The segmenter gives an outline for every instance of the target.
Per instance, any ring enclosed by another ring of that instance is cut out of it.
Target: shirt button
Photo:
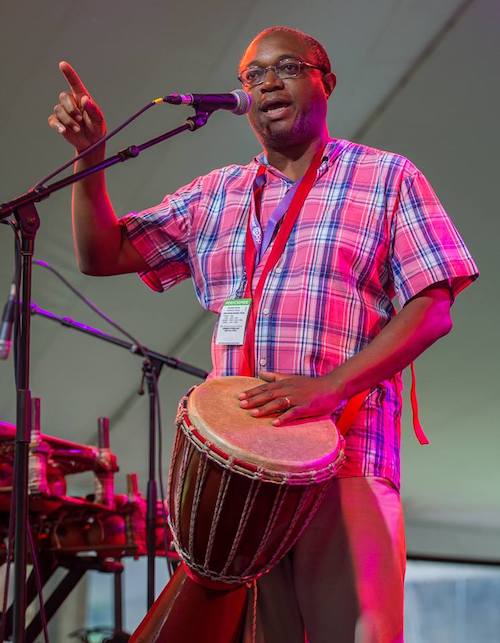
[[[270,309],[269,308],[265,308],[263,311],[263,314],[266,316],[268,316],[270,312]]]
[[[260,358],[259,360],[259,364],[262,366],[265,366],[267,362],[268,361],[264,358]]]
[[[280,274],[282,272],[282,268],[278,266],[275,269],[275,273],[278,274]]]

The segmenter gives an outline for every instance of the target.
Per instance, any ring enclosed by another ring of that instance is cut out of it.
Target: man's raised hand
[[[49,126],[56,130],[72,145],[73,145],[79,153],[94,143],[105,134],[106,128],[104,117],[100,108],[94,101],[76,72],[68,62],[62,61],[59,65],[60,70],[65,77],[69,85],[70,91],[62,91],[59,95],[59,103],[54,106],[53,112],[48,118]]]

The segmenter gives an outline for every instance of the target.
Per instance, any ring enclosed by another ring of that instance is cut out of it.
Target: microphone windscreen
[[[252,99],[250,95],[246,92],[240,89],[236,89],[230,93],[235,96],[237,100],[237,106],[231,111],[237,115],[242,115],[247,113],[250,111]]]

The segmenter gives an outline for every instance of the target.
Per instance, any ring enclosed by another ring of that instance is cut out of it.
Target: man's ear
[[[328,99],[333,91],[336,85],[336,75],[332,72],[323,75],[323,83],[325,91]]]

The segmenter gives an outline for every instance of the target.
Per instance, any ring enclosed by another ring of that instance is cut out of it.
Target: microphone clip
[[[195,114],[191,116],[186,119],[186,123],[188,126],[190,131],[194,131],[204,126],[207,122],[210,116],[214,110],[208,112],[205,110],[200,110],[197,106],[195,109]]]

